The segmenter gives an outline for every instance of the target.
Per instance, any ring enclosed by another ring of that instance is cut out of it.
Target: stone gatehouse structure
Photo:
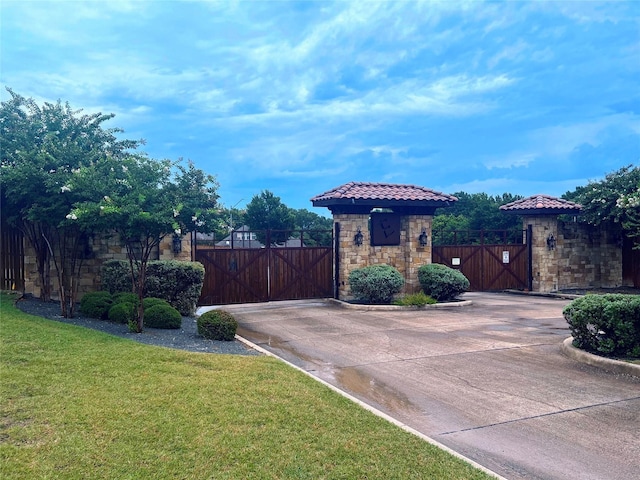
[[[350,182],[311,198],[314,207],[327,207],[332,212],[334,221],[336,278],[336,297],[342,299],[352,299],[348,278],[351,271],[370,265],[387,264],[396,268],[405,278],[404,293],[414,293],[420,289],[417,273],[419,267],[432,261],[432,221],[435,209],[452,205],[456,197],[417,186],[380,183]]]
[[[623,248],[624,240],[620,233],[579,223],[576,220],[583,206],[572,202],[546,195],[535,195],[499,207],[504,213],[522,215],[524,229],[531,228],[531,276],[532,292],[552,292],[562,290],[580,288],[613,288],[623,286],[634,286],[634,272],[632,262],[637,261],[638,256],[630,253],[626,254]]]

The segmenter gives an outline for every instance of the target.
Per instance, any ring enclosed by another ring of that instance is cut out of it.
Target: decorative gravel
[[[127,325],[85,317],[76,309],[77,315],[70,319],[60,316],[60,304],[56,302],[43,302],[36,298],[30,297],[24,297],[16,302],[17,308],[26,313],[52,320],[98,330],[109,334],[146,344],[196,352],[244,355],[261,355],[238,340],[228,342],[209,340],[197,334],[197,325],[195,317],[183,317],[181,329],[167,329],[145,328],[142,333],[130,333]]]

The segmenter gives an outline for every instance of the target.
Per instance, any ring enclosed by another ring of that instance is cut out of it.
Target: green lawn
[[[454,457],[379,418],[281,362],[271,358],[190,353],[144,345],[91,330],[42,319],[18,311],[7,294],[0,295],[0,479],[85,479],[89,478],[224,479],[478,479],[490,477]]]

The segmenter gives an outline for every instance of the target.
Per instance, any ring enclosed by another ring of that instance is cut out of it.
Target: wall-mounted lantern
[[[172,240],[172,247],[173,253],[177,255],[177,254],[181,253],[182,249],[182,241],[180,235],[174,233]]]
[[[418,238],[419,243],[421,247],[426,247],[428,242],[428,238],[425,227],[423,228],[421,233]]]
[[[361,246],[363,243],[363,237],[364,239],[360,226],[357,227],[357,232],[354,237],[354,244],[357,246]]]
[[[555,250],[556,246],[556,240],[553,234],[551,232],[547,238],[547,246],[549,251],[551,251]]]

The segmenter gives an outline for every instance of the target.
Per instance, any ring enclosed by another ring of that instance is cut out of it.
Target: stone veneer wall
[[[556,215],[526,217],[523,226],[532,225],[532,256],[533,292],[549,292],[572,288],[605,287],[616,287],[622,285],[622,249],[618,242],[604,231],[581,224],[560,222]],[[556,240],[556,249],[549,251],[547,244],[548,234],[552,234]]]
[[[348,280],[350,272],[355,269],[378,264],[388,264],[398,269],[405,279],[404,293],[414,293],[420,290],[417,271],[420,266],[431,262],[432,257],[431,236],[432,216],[426,215],[414,215],[402,216],[401,223],[400,246],[370,246],[369,214],[334,214],[334,223],[340,223],[339,254],[339,276],[338,295],[341,300],[353,300]],[[359,226],[364,237],[362,246],[354,246],[354,237],[357,232]],[[420,247],[418,239],[424,227],[428,237],[428,243],[426,247]]]
[[[117,235],[95,238],[92,245],[93,258],[84,260],[81,271],[78,292],[78,301],[86,293],[99,290],[101,286],[100,270],[103,262],[114,259],[121,260],[128,260],[125,248],[121,246]],[[41,294],[41,284],[37,269],[37,264],[33,247],[25,238],[25,292],[39,298]],[[172,236],[168,235],[161,241],[156,255],[152,255],[152,259],[190,261],[192,248],[191,236],[185,236],[182,240],[182,251],[175,256],[172,249]],[[52,261],[51,267],[52,299],[59,299],[57,275]]]
[[[560,250],[561,256],[559,260],[559,289],[589,287],[617,287],[622,285],[622,249],[617,239],[612,237],[606,230],[575,223],[566,223],[559,221],[558,225],[559,235],[562,247]]]

